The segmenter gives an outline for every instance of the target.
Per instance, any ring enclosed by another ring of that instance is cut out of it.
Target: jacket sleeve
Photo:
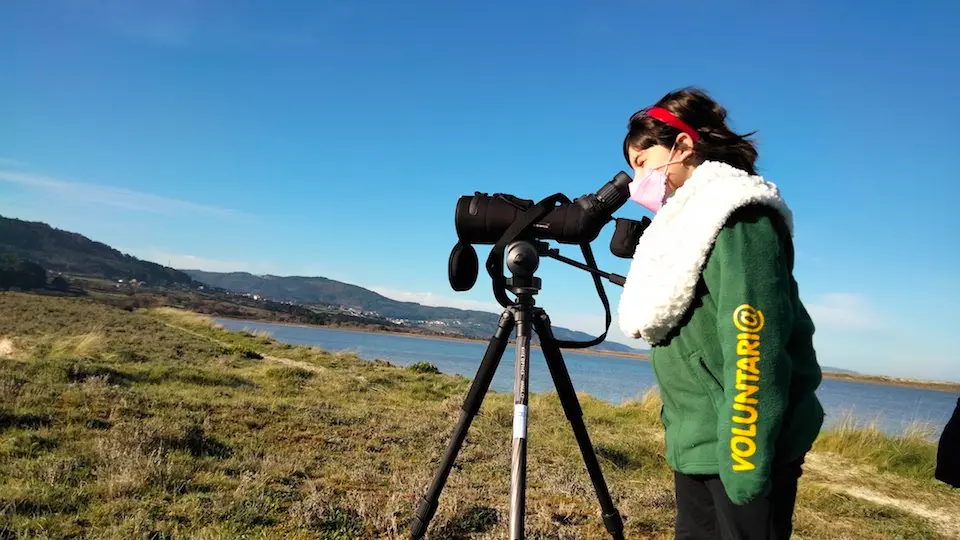
[[[771,468],[784,411],[788,401],[792,362],[785,350],[793,322],[790,270],[778,233],[769,217],[754,211],[740,211],[733,216],[719,233],[705,270],[705,279],[716,301],[718,338],[722,353],[724,399],[718,410],[718,457],[721,480],[728,495],[735,504],[743,505],[769,492]]]

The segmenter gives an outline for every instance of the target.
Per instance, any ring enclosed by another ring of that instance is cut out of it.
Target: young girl
[[[801,301],[793,274],[792,215],[775,185],[756,175],[757,151],[749,138],[732,132],[725,123],[726,110],[700,90],[686,89],[667,94],[654,105],[631,116],[623,152],[635,174],[630,198],[656,214],[636,248],[619,306],[619,325],[627,335],[643,339],[652,346],[651,359],[663,403],[661,416],[666,432],[666,458],[675,475],[676,539],[749,538],[779,539],[790,537],[797,484],[803,461],[823,423],[823,410],[814,392],[822,378],[812,341],[814,326]]]

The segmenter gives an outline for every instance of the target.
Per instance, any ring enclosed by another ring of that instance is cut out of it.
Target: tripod
[[[504,309],[461,409],[459,419],[431,485],[421,500],[411,524],[411,539],[422,539],[438,506],[438,499],[473,419],[480,407],[515,327],[517,332],[514,395],[513,438],[510,495],[510,540],[520,540],[524,538],[529,370],[531,332],[535,331],[540,339],[540,344],[566,417],[570,423],[599,502],[605,527],[614,539],[623,539],[623,521],[610,496],[583,420],[581,408],[545,310],[535,306],[534,297],[541,289],[541,279],[534,276],[544,244],[522,241],[510,245],[507,254],[507,265],[513,277],[505,281],[517,298],[516,302]]]

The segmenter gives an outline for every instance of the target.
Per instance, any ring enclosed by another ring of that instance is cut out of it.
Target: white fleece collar
[[[761,178],[720,162],[706,161],[695,169],[692,175],[667,201],[656,215],[638,243],[623,289],[618,310],[619,326],[626,335],[636,338],[641,337],[650,345],[655,345],[669,333],[684,315],[694,297],[702,268],[720,230],[733,212],[744,205],[758,203],[770,205],[783,215],[791,236],[793,232],[792,213],[782,198],[776,185]]]

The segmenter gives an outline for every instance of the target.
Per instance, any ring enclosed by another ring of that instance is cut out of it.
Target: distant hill
[[[190,294],[200,294],[195,289],[203,283],[214,289],[239,293],[258,294],[273,302],[261,306],[266,309],[286,313],[294,308],[280,303],[289,302],[303,306],[352,308],[355,313],[332,310],[309,311],[310,319],[365,321],[375,325],[419,328],[435,332],[460,334],[467,337],[488,339],[496,328],[499,314],[482,311],[426,306],[417,303],[396,301],[359,286],[319,277],[300,277],[256,276],[244,272],[214,273],[192,270],[182,271],[124,254],[109,246],[77,233],[57,229],[45,223],[28,221],[0,216],[0,260],[38,263],[44,269],[69,275],[114,280],[136,280],[146,287],[172,287],[195,290]],[[583,341],[595,337],[585,333],[554,326],[554,333],[558,339]],[[600,350],[633,353],[643,352],[619,343],[607,341],[594,348]],[[222,305],[229,297],[219,298]]]
[[[827,372],[839,373],[844,374],[852,374],[859,375],[860,373],[856,371],[847,369],[828,366],[822,365],[821,367],[822,371]]]
[[[94,241],[80,234],[61,230],[40,222],[32,222],[0,216],[0,256],[9,255],[33,261],[50,270],[78,275],[116,279],[135,279],[150,285],[164,285],[177,284],[190,286],[194,283],[190,276],[180,271],[124,254],[102,243]]]
[[[182,270],[197,281],[214,287],[246,294],[257,294],[276,301],[288,301],[306,305],[329,306],[341,306],[375,314],[390,319],[403,319],[436,330],[456,330],[468,337],[488,339],[497,327],[499,315],[491,312],[444,307],[425,306],[419,303],[394,300],[359,286],[319,277],[256,275],[244,272],[220,273],[189,269]],[[554,326],[554,334],[558,339],[584,341],[596,337],[582,332]],[[644,352],[616,342],[606,341],[594,349],[620,352],[637,353]]]

